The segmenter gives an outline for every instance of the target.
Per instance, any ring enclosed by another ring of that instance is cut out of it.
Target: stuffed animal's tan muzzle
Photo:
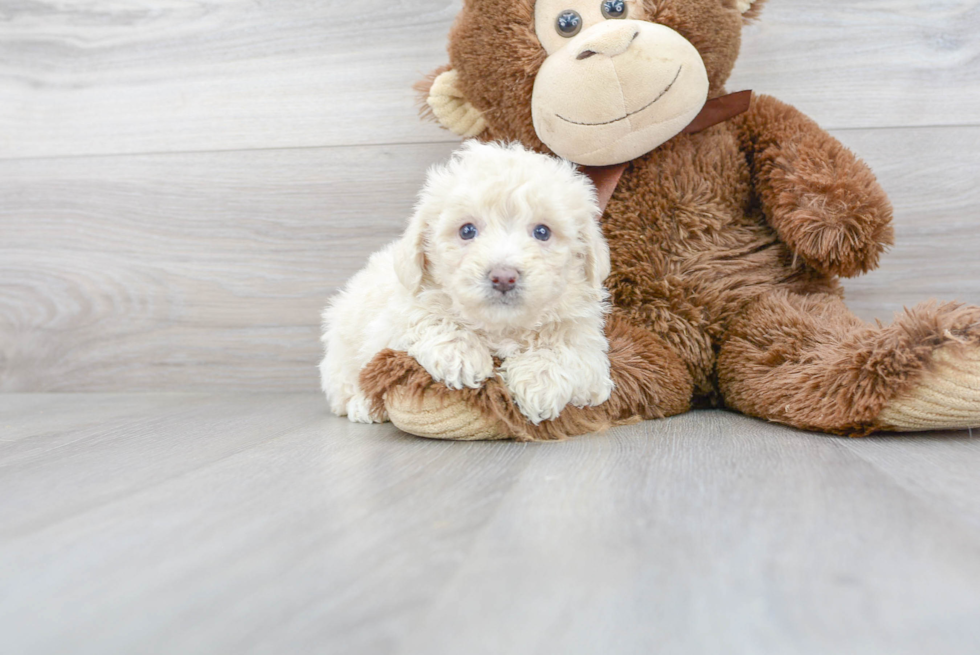
[[[583,165],[604,166],[630,161],[654,149],[682,132],[697,116],[706,103],[709,86],[706,68],[696,48],[682,36],[668,27],[643,21],[619,20],[599,23],[571,39],[561,48],[548,56],[536,77],[532,100],[532,115],[537,136],[556,154]]]

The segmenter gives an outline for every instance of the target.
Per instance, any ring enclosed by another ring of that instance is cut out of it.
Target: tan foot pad
[[[397,389],[391,391],[386,395],[385,404],[391,422],[402,431],[420,437],[435,439],[472,441],[485,440],[501,440],[511,438],[500,432],[497,425],[475,412],[460,398],[453,396],[441,396],[428,391],[420,398],[411,398],[408,394],[398,393]]]
[[[909,393],[891,402],[881,413],[878,420],[884,429],[894,431],[921,431],[947,429],[963,429],[980,427],[980,349],[975,348],[947,347],[935,353],[930,371],[925,373],[918,386]]]

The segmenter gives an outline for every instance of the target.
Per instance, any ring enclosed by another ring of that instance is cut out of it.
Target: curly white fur
[[[602,285],[610,270],[609,252],[598,225],[599,213],[592,184],[570,163],[524,150],[520,145],[481,144],[472,140],[457,151],[446,165],[432,169],[404,236],[372,256],[366,268],[355,275],[323,312],[326,356],[320,365],[322,385],[333,412],[356,422],[386,421],[387,417],[373,414],[357,380],[362,369],[382,349],[406,350],[437,380],[452,388],[477,387],[494,374],[501,376],[524,415],[534,423],[555,418],[567,404],[594,405],[606,401],[613,389],[603,328],[607,294]],[[494,289],[490,272],[504,268],[519,273],[515,288],[505,293]],[[460,227],[472,223],[479,235],[469,240],[461,238]],[[533,231],[542,224],[551,230],[547,241],[536,239]],[[495,372],[494,356],[504,361]]]

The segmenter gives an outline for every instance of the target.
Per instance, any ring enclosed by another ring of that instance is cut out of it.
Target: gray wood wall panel
[[[4,232],[0,255],[0,389],[13,391],[208,390],[213,388],[295,390],[315,388],[319,313],[327,297],[363,264],[368,254],[399,234],[428,166],[447,157],[453,143],[391,146],[0,161],[0,222]],[[881,271],[847,283],[852,306],[863,317],[890,320],[892,313],[931,296],[980,303],[980,190],[975,183],[980,149],[980,127],[845,131],[837,134],[873,165],[895,201],[899,244],[885,258]]]
[[[837,131],[835,135],[870,164],[889,193],[895,207],[896,245],[883,256],[880,268],[866,276],[845,282],[849,304],[863,318],[889,321],[895,312],[929,298],[980,304],[980,167],[980,127]]]
[[[4,225],[0,260],[0,389],[53,391],[207,389],[217,387],[281,390],[308,389],[315,385],[320,311],[333,290],[364,264],[368,254],[399,235],[409,214],[428,165],[449,155],[453,144],[82,158],[0,162],[0,224]]]
[[[49,0],[9,0],[0,6],[0,391],[299,390],[315,387],[319,312],[326,299],[379,246],[397,235],[429,164],[444,158],[457,143],[451,135],[418,121],[410,85],[418,76],[445,61],[445,35],[460,2],[432,0],[408,3],[275,2],[90,2],[67,5]],[[852,306],[864,318],[882,318],[930,296],[980,303],[980,192],[980,73],[974,62],[980,46],[980,1],[925,5],[911,0],[862,0],[841,5],[811,0],[771,0],[762,21],[746,29],[744,53],[731,88],[751,87],[796,103],[872,163],[895,201],[899,243],[875,274],[846,283]]]
[[[338,2],[222,0],[197,2],[138,0],[127,2],[95,0],[66,7],[64,2],[4,0],[0,20],[0,158],[87,154],[227,150],[368,143],[421,142],[448,138],[437,126],[419,124],[412,84],[445,61],[445,37],[460,3],[444,0]]]
[[[412,83],[446,61],[445,39],[460,0],[364,1],[357,3],[281,0],[265,3],[237,0],[198,2],[94,1],[66,6],[53,0],[5,0],[0,17],[0,158],[106,153],[131,153],[420,142],[449,139],[445,133],[416,121]],[[771,0],[761,22],[746,31],[744,52],[730,87],[757,89],[793,102],[830,128],[980,124],[980,68],[973,63],[980,52],[980,4],[976,0],[937,4],[910,0],[853,0],[843,4],[819,0]]]
[[[976,64],[980,51],[980,3],[976,0],[956,0],[952,2],[924,2],[917,0],[849,0],[845,2],[821,0],[768,0],[759,22],[744,32],[742,53],[729,87],[733,90],[748,88],[773,95],[798,106],[829,129],[865,127],[980,124],[980,66]]]

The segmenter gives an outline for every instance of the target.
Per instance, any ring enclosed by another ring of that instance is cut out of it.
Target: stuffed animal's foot
[[[386,394],[385,403],[391,422],[402,431],[417,436],[433,439],[458,440],[501,440],[511,438],[502,432],[498,424],[473,408],[464,395],[439,393],[431,390],[416,395],[396,387]]]
[[[933,357],[929,368],[912,388],[889,402],[878,417],[882,431],[918,431],[960,429],[980,427],[980,346],[964,347],[953,344],[937,351]]]
[[[718,363],[720,385],[727,404],[743,413],[805,429],[859,437],[878,431],[961,429],[980,426],[980,307],[928,302],[899,314],[891,325],[868,325],[851,314],[839,297],[826,295],[798,295],[780,291],[758,299],[732,328],[729,340],[721,348]]]

